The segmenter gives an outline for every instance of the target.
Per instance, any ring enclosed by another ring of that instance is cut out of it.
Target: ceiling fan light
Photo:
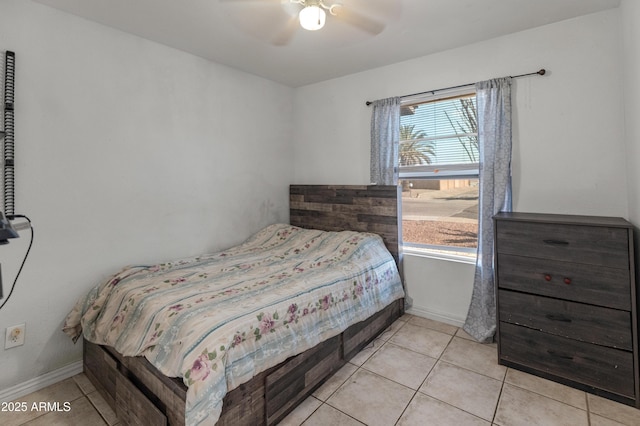
[[[313,31],[321,29],[324,26],[326,18],[326,14],[324,10],[320,7],[315,5],[310,5],[312,6],[307,6],[300,11],[299,16],[300,23],[303,28],[307,30]]]

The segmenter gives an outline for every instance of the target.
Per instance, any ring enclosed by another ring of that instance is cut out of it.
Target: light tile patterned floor
[[[337,425],[459,426],[478,425],[517,426],[521,425],[613,426],[617,425],[640,426],[640,411],[630,407],[496,364],[496,345],[480,345],[458,328],[415,316],[405,315],[347,364],[284,420],[281,424],[286,426]],[[0,424],[5,426],[22,425],[117,425],[116,416],[82,374],[19,399],[18,402],[26,402],[30,410],[20,413],[0,412]],[[70,411],[51,412],[31,410],[33,402],[70,402]]]

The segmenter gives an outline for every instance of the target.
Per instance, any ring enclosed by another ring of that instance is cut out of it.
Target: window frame
[[[425,165],[398,166],[398,180],[444,180],[467,179],[480,179],[479,162],[474,163],[464,163]],[[412,254],[468,263],[475,263],[477,252],[477,247],[461,247],[446,245],[425,244],[409,242],[405,242],[400,235],[404,252]],[[417,97],[411,97],[403,98],[401,102],[401,108],[410,108],[424,103],[435,102],[477,94],[474,87],[466,87],[437,93],[424,94]],[[445,139],[441,136],[421,139],[419,140],[430,140]],[[400,205],[401,220],[404,220],[402,210]],[[477,135],[477,133],[467,133],[462,135]],[[448,135],[455,137],[460,135]]]

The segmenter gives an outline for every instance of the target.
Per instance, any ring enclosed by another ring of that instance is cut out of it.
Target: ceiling
[[[289,6],[280,5],[281,0],[32,0],[39,3],[241,70],[293,87],[297,87],[394,63],[523,30],[619,6],[620,0],[323,0],[327,3],[341,2],[344,6],[385,24],[384,30],[375,36],[327,16],[327,23],[322,30],[311,32],[297,27],[291,41],[285,45],[273,45],[272,40],[287,24]]]

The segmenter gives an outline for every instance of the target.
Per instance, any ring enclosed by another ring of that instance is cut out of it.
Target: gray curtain
[[[373,106],[371,124],[371,148],[370,175],[371,183],[382,185],[397,185],[398,179],[398,150],[400,123],[400,105],[401,99],[397,97],[379,100],[373,102]]]
[[[372,184],[383,185],[398,185],[399,160],[400,114],[401,97],[390,98],[374,101],[371,122],[371,145],[370,178]],[[405,309],[411,308],[412,304],[412,298],[408,295],[406,287],[403,283],[405,291]],[[402,263],[398,266],[402,272]],[[403,236],[399,235],[400,240]]]
[[[463,329],[480,342],[492,342],[496,328],[496,315],[493,246],[494,242],[494,234],[492,217],[499,211],[511,211],[512,206],[511,191],[511,153],[512,139],[511,116],[511,78],[507,77],[476,83],[480,166],[480,185],[478,247],[472,299]]]

